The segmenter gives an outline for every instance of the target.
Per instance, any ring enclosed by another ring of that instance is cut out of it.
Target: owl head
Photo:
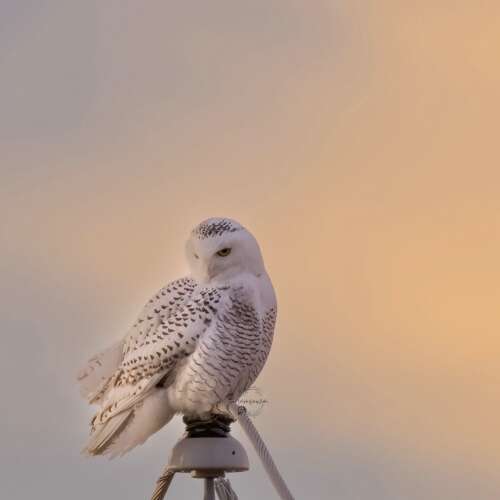
[[[248,273],[259,276],[265,272],[264,263],[258,243],[252,234],[238,222],[227,218],[210,218],[197,225],[192,231],[186,245],[186,254],[192,276],[201,283],[217,282],[221,283],[241,274]]]

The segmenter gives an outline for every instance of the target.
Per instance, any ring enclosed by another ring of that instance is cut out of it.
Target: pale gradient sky
[[[182,244],[191,227],[208,216],[225,215],[238,219],[257,235],[278,294],[279,320],[271,357],[257,384],[270,402],[256,421],[297,499],[386,500],[490,500],[500,497],[500,167],[499,134],[500,98],[500,4],[496,1],[326,1],[271,0],[194,2],[190,1],[3,1],[0,5],[0,243],[2,347],[0,369],[3,400],[0,461],[1,496],[12,500],[73,498],[146,499],[182,427],[178,421],[122,460],[87,460],[80,456],[91,411],[79,398],[72,377],[83,360],[123,333],[153,290],[186,272]],[[255,455],[250,472],[231,476],[240,498],[275,498]],[[172,498],[201,498],[201,484],[181,476],[172,483]]]

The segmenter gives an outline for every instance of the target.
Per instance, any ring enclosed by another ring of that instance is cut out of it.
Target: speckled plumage
[[[118,455],[141,443],[178,413],[202,418],[209,415],[224,400],[234,401],[253,383],[264,365],[271,347],[276,315],[276,302],[273,288],[265,269],[257,242],[249,232],[236,222],[229,219],[210,219],[198,225],[192,232],[185,249],[192,275],[172,282],[151,298],[124,339],[90,360],[79,376],[84,396],[92,403],[100,404],[100,409],[92,420],[90,440],[86,450],[89,454]],[[231,248],[231,255],[223,258],[216,253],[222,248]]]
[[[195,228],[193,229],[192,234],[199,239],[203,239],[208,238],[219,236],[227,232],[233,233],[244,228],[240,225],[234,221],[227,219],[209,219],[201,223]]]

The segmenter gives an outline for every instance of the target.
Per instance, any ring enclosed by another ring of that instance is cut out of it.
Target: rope
[[[250,418],[248,417],[245,406],[238,406],[233,403],[228,403],[227,408],[231,414],[240,424],[243,430],[247,436],[258,455],[277,493],[282,500],[294,500],[294,499],[285,482],[277,468],[265,444]]]
[[[158,479],[156,483],[156,487],[152,495],[151,500],[163,500],[172,481],[174,476],[175,472],[171,470],[169,466],[167,465],[164,470],[162,474]]]
[[[230,483],[228,479],[221,477],[215,478],[215,489],[219,500],[239,500],[237,495],[232,488]]]

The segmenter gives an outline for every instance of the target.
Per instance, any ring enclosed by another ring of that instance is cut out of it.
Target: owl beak
[[[210,280],[215,276],[214,267],[214,266],[210,264],[207,266],[206,273],[208,280]]]
[[[210,281],[211,280],[213,276],[213,272],[210,266],[211,265],[202,265],[204,266],[200,266],[200,276],[202,281],[206,283]]]

